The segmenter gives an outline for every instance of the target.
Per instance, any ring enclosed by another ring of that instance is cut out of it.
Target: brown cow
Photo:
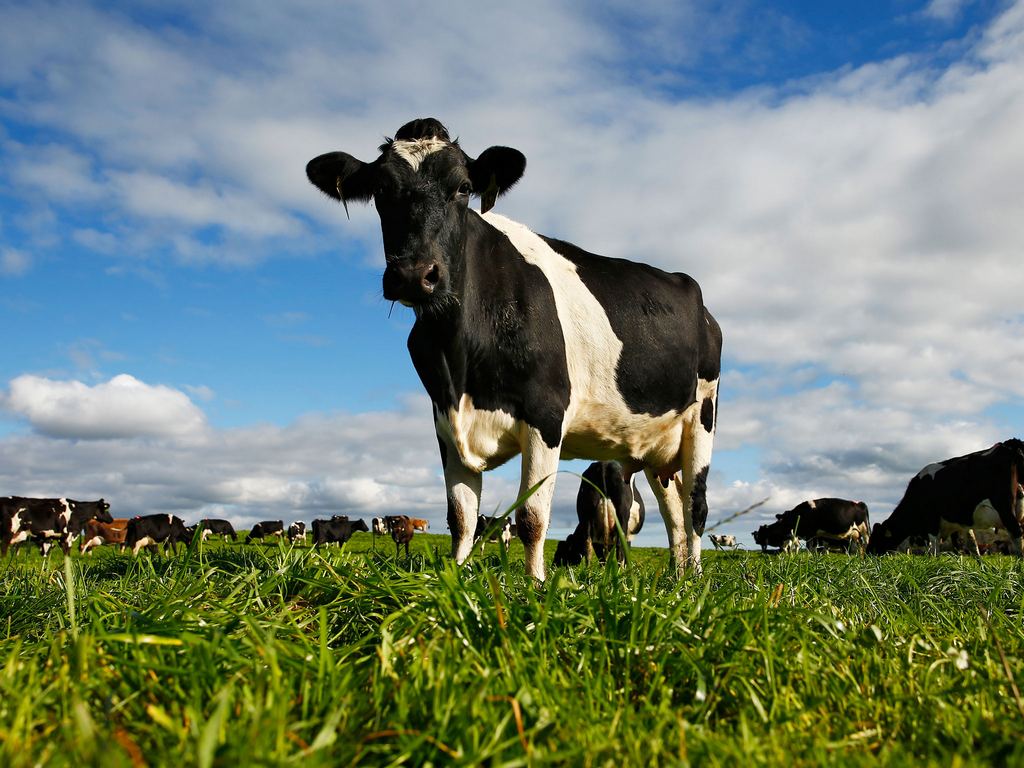
[[[105,523],[92,519],[85,522],[85,533],[82,540],[81,553],[86,553],[92,548],[104,544],[115,544],[124,545],[127,529],[128,519],[113,519],[111,523]]]
[[[396,556],[397,558],[400,546],[404,544],[407,557],[409,556],[409,544],[413,537],[415,528],[412,519],[405,515],[385,516],[385,523],[391,534],[392,538],[396,545]]]
[[[410,519],[414,529],[417,531],[426,532],[429,526],[428,520],[419,518],[412,518]]]

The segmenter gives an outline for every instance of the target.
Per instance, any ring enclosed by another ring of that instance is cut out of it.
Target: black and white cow
[[[0,552],[5,556],[9,547],[31,538],[38,544],[42,553],[46,554],[53,543],[58,543],[65,555],[69,553],[72,541],[84,528],[87,521],[95,519],[101,522],[111,523],[113,519],[109,512],[110,506],[103,498],[96,501],[79,501],[65,498],[53,499],[42,499],[12,496],[0,498]]]
[[[521,491],[540,486],[516,513],[518,534],[524,543],[527,574],[544,579],[543,549],[559,457],[621,461],[627,477],[642,469],[648,474],[666,524],[678,574],[688,566],[700,569],[700,539],[707,518],[706,487],[715,428],[722,337],[719,326],[704,305],[700,287],[691,277],[620,259],[594,255],[568,243],[536,234],[524,226],[489,211],[497,197],[515,184],[525,171],[525,157],[515,149],[494,146],[471,159],[438,120],[427,118],[406,123],[369,164],[341,152],[320,155],[307,164],[307,177],[324,193],[342,202],[373,200],[380,217],[386,266],[383,277],[383,298],[412,307],[417,317],[408,341],[411,358],[431,401],[446,484],[454,558],[461,564],[471,552],[484,472],[522,453]],[[481,196],[481,214],[468,207],[472,195]]]
[[[360,519],[354,521],[336,516],[329,519],[313,519],[311,526],[313,546],[317,548],[324,544],[336,543],[340,546],[344,545],[356,531],[368,532],[369,530],[364,520]]]
[[[198,524],[204,531],[204,541],[207,535],[221,535],[225,541],[230,537],[231,540],[237,540],[237,535],[232,525],[228,520],[222,519],[201,519]]]
[[[727,549],[736,549],[738,545],[735,535],[730,535],[722,534],[720,535],[712,534],[708,537],[716,550]]]
[[[178,543],[189,544],[195,531],[195,525],[190,529],[185,526],[182,519],[172,514],[158,514],[134,517],[128,521],[124,544],[131,549],[133,557],[137,555],[140,549],[146,547],[152,552],[156,552],[159,544],[163,545],[165,554],[169,546],[173,551]]]
[[[874,527],[868,549],[872,555],[895,551],[910,536],[928,536],[936,552],[939,540],[955,531],[966,531],[977,554],[977,544],[973,535],[974,529],[1005,529],[1013,543],[1013,551],[1021,556],[1022,518],[1023,513],[1018,504],[1018,487],[1024,478],[1024,442],[1015,438],[994,444],[991,448],[928,465],[910,480],[903,497],[888,518]]]
[[[478,515],[474,535],[474,541],[482,540],[500,542],[504,549],[508,551],[512,538],[512,522],[510,517]]]
[[[295,543],[297,539],[305,543],[306,527],[304,521],[296,521],[289,525],[287,535],[290,543]]]
[[[869,533],[869,515],[867,507],[863,502],[834,498],[821,498],[802,502],[792,509],[777,515],[774,523],[763,525],[753,533],[754,540],[764,551],[768,547],[791,548],[798,539],[807,540],[811,548],[831,542],[838,542],[847,547],[855,544],[862,549],[867,545]]]
[[[246,539],[247,544],[257,540],[261,540],[268,536],[273,536],[280,537],[284,535],[284,527],[282,519],[275,521],[263,521],[259,522],[253,526]]]
[[[641,530],[645,519],[645,506],[635,484],[624,478],[622,466],[617,461],[593,462],[583,473],[577,497],[577,509],[578,525],[584,529],[595,554],[603,563],[613,547],[616,551],[620,563],[625,561],[621,538],[617,534],[616,521],[629,541]]]

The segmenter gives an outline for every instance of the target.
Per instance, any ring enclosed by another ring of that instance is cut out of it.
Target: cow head
[[[898,536],[894,531],[892,526],[885,521],[874,525],[871,531],[868,544],[865,550],[867,554],[879,555],[894,551],[906,536]]]
[[[518,150],[498,146],[489,148],[474,160],[467,155],[437,119],[427,118],[410,121],[380,147],[381,155],[369,164],[339,151],[319,156],[307,163],[307,177],[319,190],[343,203],[373,200],[381,220],[386,267],[383,278],[383,298],[421,309],[444,306],[451,296],[457,296],[471,195],[480,196],[482,213],[494,206],[495,199],[516,183],[525,171],[525,157]]]

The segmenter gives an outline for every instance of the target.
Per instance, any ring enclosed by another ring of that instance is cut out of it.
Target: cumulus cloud
[[[130,433],[102,440],[79,440],[81,429],[63,426],[60,435],[40,430],[27,434],[9,434],[0,439],[0,487],[7,493],[36,496],[59,495],[86,498],[105,497],[119,516],[170,511],[192,521],[204,516],[226,517],[246,527],[261,519],[309,519],[336,514],[359,516],[406,513],[430,519],[434,530],[445,531],[446,501],[429,401],[417,395],[395,410],[355,414],[345,412],[310,414],[284,426],[266,424],[232,429],[198,428],[185,432],[145,430],[136,424]],[[486,478],[483,502],[485,512],[513,502],[518,484],[500,473]],[[13,382],[7,404],[24,407],[20,389]],[[83,385],[63,387],[61,391],[71,399],[80,399]]]
[[[32,261],[31,257],[26,253],[20,250],[9,248],[0,249],[0,275],[11,276],[21,276],[28,272],[31,267]]]
[[[107,382],[90,386],[79,381],[58,381],[32,375],[22,375],[11,381],[4,400],[7,410],[26,419],[36,431],[47,436],[83,439],[87,440],[147,436],[192,435],[202,431],[205,425],[205,416],[183,392],[161,385],[148,385],[128,374],[120,374]]]

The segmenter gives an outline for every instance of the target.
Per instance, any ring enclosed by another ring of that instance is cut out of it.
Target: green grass
[[[518,542],[506,561],[493,545],[463,569],[449,562],[447,536],[417,536],[411,558],[395,558],[393,544],[360,533],[344,551],[214,544],[173,558],[122,555],[108,550],[67,562],[56,552],[46,561],[24,552],[0,565],[0,765],[445,765],[852,764],[1024,764],[1024,705],[1010,678],[1024,686],[1023,568],[1012,558],[790,556],[769,558],[756,553],[705,553],[705,577],[678,582],[669,577],[665,550],[636,550],[632,567],[555,569],[542,587],[525,579]]]

